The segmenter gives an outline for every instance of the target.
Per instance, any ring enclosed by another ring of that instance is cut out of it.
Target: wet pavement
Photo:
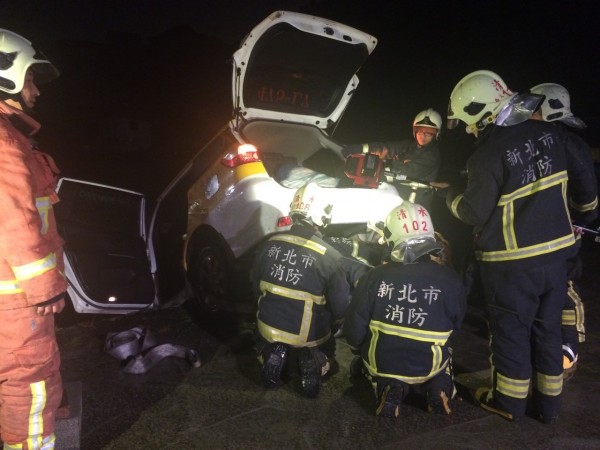
[[[585,449],[600,448],[600,416],[596,409],[600,403],[600,276],[600,244],[591,243],[583,248],[584,270],[581,292],[586,309],[586,341],[580,347],[580,362],[574,377],[565,383],[562,414],[556,424],[544,425],[529,416],[513,424],[474,405],[470,393],[472,389],[488,383],[488,352],[484,321],[478,309],[471,307],[464,326],[457,336],[454,346],[454,364],[460,397],[454,400],[452,416],[435,416],[427,413],[419,397],[409,399],[398,420],[375,417],[372,391],[367,383],[351,384],[348,370],[352,355],[343,337],[338,340],[339,373],[327,381],[317,399],[307,399],[301,396],[294,381],[276,390],[262,389],[259,376],[260,366],[250,346],[251,329],[246,324],[252,318],[211,316],[197,323],[184,307],[129,316],[80,316],[75,324],[58,328],[58,337],[63,359],[62,371],[65,383],[80,383],[82,404],[80,445],[82,449],[387,449],[395,448],[474,449]],[[130,329],[137,326],[147,327],[159,342],[189,346],[199,350],[202,366],[194,369],[183,359],[168,357],[143,375],[123,373],[120,361],[104,352],[103,348],[107,334]]]

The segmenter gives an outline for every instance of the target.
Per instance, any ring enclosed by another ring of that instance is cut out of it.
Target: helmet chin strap
[[[491,112],[487,112],[480,120],[466,127],[466,132],[475,136],[477,136],[479,132],[486,128],[488,125],[493,123],[496,117]]]
[[[487,112],[476,124],[478,130],[480,131],[484,129],[485,127],[494,122],[496,116],[491,113],[493,112]]]
[[[33,108],[28,107],[20,94],[16,94],[18,97],[17,101],[20,105],[21,106],[21,110],[27,114],[32,116],[34,115],[34,111]]]

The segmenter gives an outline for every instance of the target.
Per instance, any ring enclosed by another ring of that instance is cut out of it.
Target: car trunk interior
[[[242,134],[247,141],[253,143],[258,149],[259,156],[269,174],[280,183],[279,169],[285,164],[303,167],[328,176],[339,178],[343,177],[344,160],[341,155],[342,146],[329,138],[318,128],[314,126],[261,120],[257,120],[248,123],[243,127]]]

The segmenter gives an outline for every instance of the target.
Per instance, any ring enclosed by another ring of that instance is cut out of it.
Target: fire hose
[[[184,359],[193,367],[197,368],[201,366],[201,362],[197,351],[191,348],[179,345],[169,344],[159,344],[150,331],[142,327],[134,327],[132,329],[120,332],[108,333],[105,343],[104,351],[110,355],[124,362],[122,369],[124,372],[134,374],[141,374],[145,373],[163,359],[167,357],[176,357]]]

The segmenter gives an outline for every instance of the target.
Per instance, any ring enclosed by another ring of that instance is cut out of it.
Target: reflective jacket
[[[375,268],[362,277],[353,293],[352,300],[344,322],[343,331],[348,344],[358,349],[371,375],[398,379],[410,384],[422,383],[432,378],[446,368],[450,360],[448,341],[453,331],[460,329],[466,310],[466,291],[458,274],[450,268],[434,262],[421,260],[415,263],[403,265],[397,262],[386,263]]]
[[[281,342],[300,347],[318,346],[329,339],[333,322],[340,321],[343,317],[350,300],[350,286],[347,280],[347,275],[341,263],[342,255],[318,236],[312,227],[300,225],[293,225],[289,232],[273,235],[258,251],[251,273],[251,278],[258,300],[257,324],[259,333],[269,342]]]
[[[468,181],[466,190],[461,194],[450,192],[446,199],[451,212],[458,218],[474,227],[477,258],[483,262],[506,262],[529,266],[568,257],[575,242],[568,206],[567,191],[569,160],[567,137],[560,128],[545,122],[529,120],[523,123],[508,127],[490,126],[481,138],[481,142],[467,163]],[[573,203],[593,209],[597,208],[597,186],[592,186],[593,178],[574,180],[570,191]]]
[[[62,249],[63,241],[57,231],[52,205],[58,201],[55,189],[57,169],[52,158],[36,150],[29,139],[40,127],[36,120],[0,101],[0,212],[0,295],[0,309],[7,310],[35,305],[51,299],[66,291],[67,284],[63,274]]]

